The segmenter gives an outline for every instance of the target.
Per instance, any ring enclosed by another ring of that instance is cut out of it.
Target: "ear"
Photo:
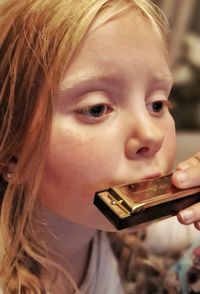
[[[16,166],[17,162],[17,158],[14,156],[13,155],[6,165],[3,170],[3,174],[2,175],[5,180],[8,181],[10,180],[12,176]]]

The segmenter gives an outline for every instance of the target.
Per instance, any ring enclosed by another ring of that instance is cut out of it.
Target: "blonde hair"
[[[0,0],[0,25],[1,29],[0,42],[0,187],[1,209],[1,238],[3,254],[0,271],[4,293],[45,293],[41,278],[41,272],[43,268],[47,268],[50,262],[44,246],[37,237],[37,223],[32,215],[37,197],[37,193],[45,161],[46,149],[50,132],[54,101],[56,93],[75,52],[91,26],[92,22],[101,11],[116,5],[134,5],[150,23],[160,37],[165,39],[168,30],[166,20],[160,10],[148,0],[19,0]],[[13,174],[8,183],[2,177],[9,161],[12,157],[17,158],[17,164]],[[73,283],[69,279],[69,284]]]

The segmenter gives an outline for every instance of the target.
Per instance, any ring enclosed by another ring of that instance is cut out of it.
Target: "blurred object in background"
[[[198,0],[158,0],[154,1],[164,12],[167,17],[169,21],[171,30],[170,35],[170,47],[171,61],[173,65],[179,57],[182,49],[182,42],[186,34],[190,31],[195,32],[199,32],[199,27],[196,31],[196,26],[200,25],[194,22],[194,17],[200,18],[200,1]],[[198,10],[198,15],[195,14]]]
[[[187,159],[192,155],[198,152],[200,148],[200,133],[199,131],[193,132],[195,131],[179,131],[177,135],[177,152],[175,165]]]
[[[174,81],[174,86],[171,93],[171,97],[175,107],[172,112],[176,122],[177,130],[185,130],[200,131],[200,1],[198,0],[153,0],[165,13],[169,21],[171,29],[170,38],[170,50],[172,70]]]
[[[176,122],[177,129],[200,130],[200,36],[196,35],[192,33],[188,33],[183,41],[182,50],[181,50],[179,58],[173,68],[173,72],[174,84],[171,94],[172,99],[175,103],[175,107],[172,111]]]

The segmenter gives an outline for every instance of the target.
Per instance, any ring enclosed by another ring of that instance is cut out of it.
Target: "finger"
[[[198,186],[200,186],[200,161],[199,164],[193,165],[183,170],[176,170],[172,176],[172,182],[176,187],[181,188],[188,188]]]
[[[184,170],[191,167],[195,165],[199,165],[200,163],[200,152],[196,153],[195,155],[188,159],[178,164],[176,168],[178,170]]]
[[[200,225],[200,203],[197,203],[179,212],[177,215],[178,220],[183,224],[188,225],[190,224],[199,222]]]

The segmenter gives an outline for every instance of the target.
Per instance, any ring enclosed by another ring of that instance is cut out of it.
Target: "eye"
[[[155,112],[160,112],[162,109],[164,105],[163,101],[156,101],[152,103],[152,110]]]
[[[161,113],[159,112],[163,111],[164,107],[165,107],[169,108],[170,106],[170,104],[168,100],[157,100],[159,101],[155,101],[147,104],[147,107],[150,112],[157,113]]]
[[[76,111],[77,113],[78,114],[93,118],[98,118],[108,113],[112,112],[112,108],[109,105],[105,104],[94,104],[96,105],[92,105],[81,108]]]

